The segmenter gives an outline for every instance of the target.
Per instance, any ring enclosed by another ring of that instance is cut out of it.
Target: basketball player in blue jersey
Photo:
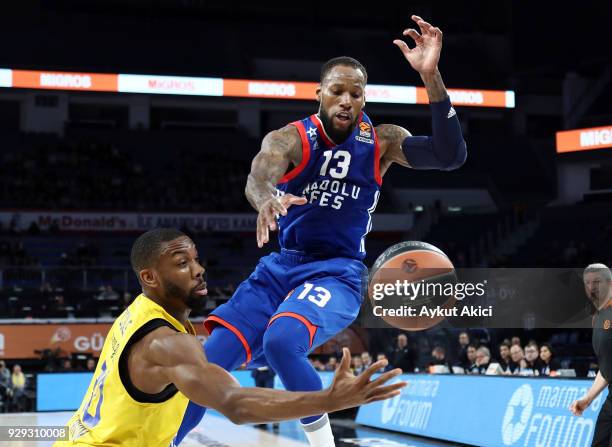
[[[269,232],[278,229],[281,251],[263,257],[250,277],[240,285],[229,302],[217,308],[204,323],[211,335],[204,347],[208,360],[230,371],[245,362],[253,366],[266,362],[274,369],[288,390],[305,391],[322,389],[321,379],[307,359],[307,354],[352,323],[358,314],[362,301],[362,285],[368,272],[362,261],[365,256],[365,238],[371,227],[371,215],[377,204],[382,177],[393,162],[416,169],[452,170],[461,166],[466,158],[466,146],[455,111],[452,107],[437,67],[442,45],[442,32],[419,17],[411,16],[421,30],[407,29],[403,34],[412,38],[417,46],[411,49],[402,39],[394,41],[412,67],[419,72],[426,88],[432,112],[433,136],[413,136],[401,126],[382,124],[375,127],[363,110],[365,103],[366,69],[357,61],[348,57],[335,58],[324,64],[316,96],[320,105],[318,113],[270,133],[263,139],[261,151],[254,158],[246,189],[247,198],[258,212],[257,241],[260,248],[269,240]],[[334,442],[327,414],[300,419],[311,446],[333,446]],[[176,439],[181,440],[189,430],[198,423],[205,410],[191,403]]]

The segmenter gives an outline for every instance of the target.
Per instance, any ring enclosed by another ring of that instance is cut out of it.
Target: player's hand
[[[281,215],[285,216],[289,207],[293,205],[303,205],[307,203],[307,199],[304,197],[300,197],[290,194],[286,194],[280,197],[273,197],[263,203],[259,209],[259,212],[257,222],[257,244],[260,249],[265,243],[269,242],[269,232],[277,230],[276,216]]]
[[[404,56],[413,68],[422,75],[432,74],[436,72],[441,52],[443,35],[440,29],[431,25],[418,16],[412,15],[412,20],[420,27],[420,33],[414,29],[405,29],[402,35],[411,37],[414,41],[416,45],[412,50],[403,40],[397,39],[392,42],[402,51]]]
[[[570,412],[575,416],[581,416],[585,410],[589,407],[592,401],[586,397],[577,400],[572,403],[569,407]]]
[[[356,378],[350,368],[350,364],[351,356],[348,348],[343,348],[343,357],[336,370],[333,382],[328,391],[331,408],[330,412],[353,407],[368,403],[388,399],[396,396],[401,393],[401,388],[405,387],[408,383],[403,381],[389,385],[385,385],[389,380],[401,374],[402,370],[398,368],[382,374],[374,380],[370,380],[373,375],[388,364],[388,360],[381,360],[374,363],[365,371]]]

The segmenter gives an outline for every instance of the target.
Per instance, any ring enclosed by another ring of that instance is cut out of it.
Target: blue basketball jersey
[[[308,198],[308,204],[289,207],[288,215],[279,217],[279,239],[282,249],[317,257],[345,257],[362,260],[365,256],[365,238],[371,227],[371,216],[376,207],[382,182],[379,170],[379,146],[374,127],[366,114],[361,112],[354,131],[342,144],[335,145],[327,135],[318,116],[314,115],[292,123],[298,130],[302,143],[302,159],[300,164],[286,174],[277,186],[280,195],[288,193]]]

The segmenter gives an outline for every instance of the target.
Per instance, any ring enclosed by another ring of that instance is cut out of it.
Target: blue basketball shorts
[[[327,259],[318,259],[284,250],[261,258],[254,272],[238,288],[230,300],[214,310],[204,323],[210,334],[216,325],[221,325],[232,331],[245,347],[247,362],[251,368],[266,364],[263,352],[263,336],[268,326],[277,318],[284,316],[293,317],[303,322],[308,329],[310,337],[310,351],[322,344],[351,324],[358,315],[367,285],[367,269],[363,263],[357,260],[343,257]]]

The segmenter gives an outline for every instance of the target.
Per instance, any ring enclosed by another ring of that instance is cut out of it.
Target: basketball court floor
[[[306,439],[297,422],[282,422],[276,431],[270,424],[266,430],[256,428],[250,425],[236,426],[223,417],[215,414],[207,414],[198,427],[190,433],[180,446],[189,447],[203,446],[211,447],[307,447]],[[456,446],[459,444],[451,444],[357,426],[351,421],[332,421],[333,429],[337,447],[415,447]],[[0,414],[0,426],[60,426],[66,423],[73,412],[50,412],[48,413],[26,413]],[[0,447],[4,445],[31,447],[51,446],[53,442],[0,441]]]

